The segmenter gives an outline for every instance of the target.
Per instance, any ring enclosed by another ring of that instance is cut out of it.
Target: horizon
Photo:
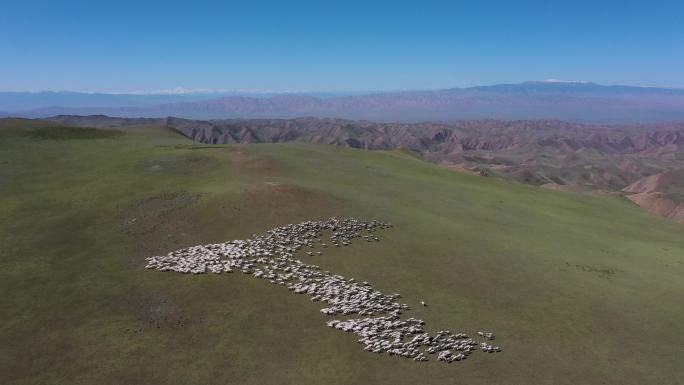
[[[231,89],[209,88],[191,88],[180,86],[163,89],[149,90],[110,91],[106,90],[98,91],[83,91],[71,89],[14,90],[0,90],[0,93],[27,93],[31,94],[52,93],[72,93],[88,95],[119,95],[142,96],[216,95],[235,94],[236,96],[265,95],[276,95],[319,94],[336,96],[343,95],[408,92],[433,91],[456,89],[464,89],[505,85],[516,85],[540,83],[559,84],[588,84],[606,87],[624,87],[678,90],[684,89],[684,86],[655,86],[631,84],[605,84],[593,81],[573,80],[545,79],[543,80],[526,80],[515,83],[500,83],[480,84],[465,86],[448,86],[432,88],[379,89],[368,90],[348,89],[309,90],[303,89]]]
[[[684,89],[600,84],[591,82],[548,79],[543,81],[531,81],[460,88],[397,90],[307,92],[303,91],[190,89],[180,88],[150,92],[85,93],[68,91],[60,92],[0,92],[0,116],[11,116],[41,118],[59,115],[103,115],[125,117],[155,117],[174,116],[191,119],[252,118],[292,118],[306,116],[360,120],[417,122],[421,121],[487,119],[518,120],[553,119],[589,123],[622,123],[684,121]]]
[[[684,87],[684,51],[672,49],[684,40],[679,18],[684,8],[681,2],[662,1],[656,6],[636,1],[579,1],[566,4],[551,4],[538,0],[508,2],[501,0],[475,4],[458,4],[435,1],[422,2],[419,6],[393,2],[326,4],[308,1],[282,5],[274,1],[240,2],[198,2],[187,8],[183,2],[118,2],[114,4],[96,4],[79,0],[56,3],[44,1],[6,4],[0,17],[0,47],[7,56],[0,64],[0,89],[7,92],[36,92],[59,89],[87,93],[149,93],[177,88],[261,92],[360,92],[462,88],[490,84],[515,84],[531,79],[575,79],[604,84],[620,84],[665,88]]]

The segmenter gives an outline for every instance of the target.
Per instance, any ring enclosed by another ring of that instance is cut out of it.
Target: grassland
[[[236,146],[201,146],[158,126],[140,126],[123,129],[124,134],[68,134],[69,138],[55,138],[57,124],[37,121],[1,120],[0,125],[0,269],[0,383],[5,384],[665,384],[683,384],[684,304],[684,229],[680,226],[647,213],[622,198],[565,193],[444,170],[401,152],[371,152],[334,147],[299,144]],[[381,291],[398,292],[414,307],[422,298],[431,306],[410,311],[431,327],[467,331],[494,329],[505,352],[493,355],[479,353],[463,363],[445,365],[434,361],[424,364],[363,352],[353,336],[327,328],[316,303],[240,274],[191,276],[143,270],[144,258],[190,245],[243,238],[281,224],[335,215],[379,219],[393,223],[396,228],[380,233],[382,242],[331,250],[323,256],[302,258],[332,271],[372,282]],[[36,138],[40,130],[51,135]]]

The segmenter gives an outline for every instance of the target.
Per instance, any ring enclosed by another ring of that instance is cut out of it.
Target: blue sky
[[[0,4],[0,91],[39,90],[111,91],[154,90],[178,87],[194,88],[331,91],[439,88],[549,79],[593,81],[601,83],[658,86],[684,86],[684,1],[589,1],[577,0],[555,1],[367,1],[199,1],[59,1],[3,0]]]

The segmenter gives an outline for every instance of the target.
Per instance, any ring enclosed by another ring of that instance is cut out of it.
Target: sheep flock
[[[320,312],[329,316],[345,316],[343,320],[328,320],[327,326],[339,330],[356,334],[367,352],[383,353],[420,362],[428,361],[429,355],[437,354],[437,360],[448,363],[464,360],[476,350],[492,353],[501,351],[500,347],[491,345],[495,333],[480,331],[474,339],[463,333],[454,333],[448,330],[440,330],[434,335],[425,331],[425,322],[419,319],[402,317],[402,313],[409,309],[409,305],[397,302],[401,295],[396,293],[388,295],[373,289],[369,282],[361,282],[325,271],[316,265],[306,263],[294,258],[295,254],[304,251],[308,256],[321,255],[320,249],[349,246],[354,239],[369,242],[379,241],[376,232],[393,226],[376,220],[367,221],[351,218],[332,218],[322,221],[307,221],[275,228],[261,235],[255,235],[250,239],[195,246],[175,251],[166,255],[147,258],[146,268],[184,273],[200,274],[209,272],[218,274],[238,271],[286,287],[295,294],[308,294],[312,301],[326,303]],[[329,239],[324,239],[324,233],[329,234]],[[355,315],[363,318],[345,317]]]

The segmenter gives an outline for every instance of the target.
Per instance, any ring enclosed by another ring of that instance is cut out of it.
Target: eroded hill
[[[419,154],[422,158],[437,164],[464,169],[485,175],[498,175],[535,185],[553,184],[586,189],[619,190],[643,177],[679,166],[684,166],[684,124],[672,124],[629,126],[602,126],[584,125],[555,121],[508,121],[484,120],[447,123],[430,123],[410,124],[306,118],[287,120],[255,120],[193,121],[169,118],[167,124],[195,141],[214,144],[287,142],[294,141],[376,150],[404,148]]]
[[[680,223],[684,223],[684,170],[674,170],[652,175],[639,180],[623,189],[629,199],[635,203],[649,211]]]

